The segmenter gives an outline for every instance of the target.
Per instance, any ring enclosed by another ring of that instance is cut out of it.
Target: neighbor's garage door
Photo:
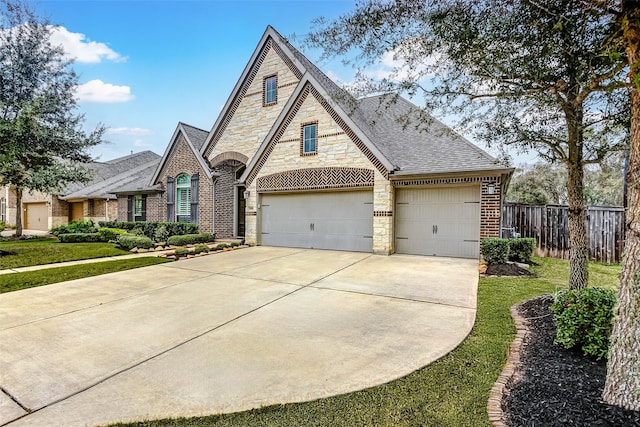
[[[480,186],[469,186],[467,187],[453,187],[396,189],[396,249],[397,253],[474,258],[479,258],[480,214]]]
[[[372,252],[373,220],[373,195],[371,191],[351,191],[349,192],[325,192],[282,194],[263,194],[261,205],[261,245],[326,249]]]
[[[29,204],[24,204],[25,220],[24,228],[31,230],[41,230],[46,231],[49,229],[48,224],[48,209],[45,203],[27,203]]]

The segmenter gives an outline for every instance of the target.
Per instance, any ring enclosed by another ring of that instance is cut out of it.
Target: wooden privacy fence
[[[534,237],[537,242],[537,255],[551,257],[568,259],[569,254],[569,246],[568,207],[559,205],[534,205],[507,203],[503,207],[502,219],[503,231],[503,237],[509,237],[509,231],[514,230],[522,237]],[[590,248],[590,260],[609,263],[620,263],[624,246],[625,219],[623,207],[588,207],[587,214],[587,232],[589,236]]]

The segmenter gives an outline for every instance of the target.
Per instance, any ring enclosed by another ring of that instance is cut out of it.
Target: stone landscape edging
[[[528,334],[528,321],[518,313],[518,308],[525,302],[521,302],[511,307],[510,311],[516,327],[516,335],[510,347],[508,358],[504,367],[500,375],[491,390],[487,406],[487,412],[489,417],[489,421],[496,427],[507,427],[504,413],[502,410],[502,401],[505,394],[506,386],[513,377],[520,363],[521,359],[522,349],[525,339]]]

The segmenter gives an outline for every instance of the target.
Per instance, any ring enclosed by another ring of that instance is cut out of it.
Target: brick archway
[[[229,151],[220,154],[209,160],[209,164],[212,168],[226,161],[234,160],[239,162],[245,165],[248,163],[249,158],[241,153],[233,151]]]

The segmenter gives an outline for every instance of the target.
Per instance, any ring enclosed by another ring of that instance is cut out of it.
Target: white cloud
[[[119,86],[104,82],[100,80],[93,80],[78,86],[76,89],[76,96],[79,102],[116,103],[127,102],[134,99],[129,86]]]
[[[110,128],[105,132],[108,134],[129,135],[138,136],[148,136],[153,134],[153,131],[149,129],[141,128],[117,127]]]
[[[65,27],[57,26],[52,28],[51,40],[53,45],[62,45],[65,52],[68,57],[82,63],[99,63],[104,59],[112,61],[123,61],[126,59],[112,49],[105,43],[95,42],[88,39],[85,34],[79,33],[75,33],[68,31]]]
[[[138,139],[139,140],[135,140],[133,144],[135,146],[133,147],[147,148],[152,146],[152,144],[143,142],[142,140]]]

